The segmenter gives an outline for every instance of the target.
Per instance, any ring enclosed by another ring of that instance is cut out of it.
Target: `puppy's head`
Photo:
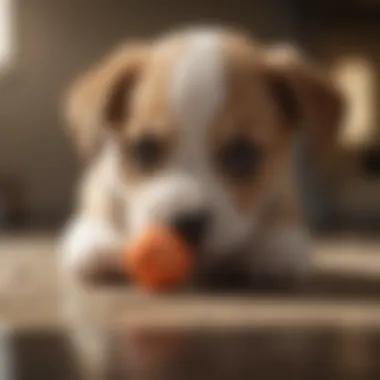
[[[174,226],[190,241],[202,248],[217,252],[231,249],[247,241],[259,219],[264,206],[281,188],[282,183],[289,174],[292,138],[298,128],[305,128],[317,146],[323,145],[333,135],[340,109],[340,99],[331,85],[323,80],[319,73],[288,49],[266,49],[237,33],[217,30],[196,30],[168,36],[151,44],[138,44],[124,47],[101,63],[74,86],[69,97],[68,108],[69,122],[81,151],[87,156],[102,149],[102,145],[107,139],[117,153],[120,184],[128,206],[128,221],[131,234],[137,234],[152,224],[165,224]]]

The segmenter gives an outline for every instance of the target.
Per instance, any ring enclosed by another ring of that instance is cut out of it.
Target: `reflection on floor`
[[[131,355],[129,344],[132,336],[120,334],[110,334],[107,367],[105,373],[100,378],[107,380],[124,380],[128,379],[163,380],[255,379],[334,380],[344,379],[376,380],[380,378],[380,364],[378,357],[380,350],[380,332],[360,330],[343,330],[303,328],[282,328],[268,329],[195,330],[149,330],[134,336],[135,342],[134,351]],[[12,343],[14,355],[13,368],[3,380],[39,380],[43,379],[62,380],[78,380],[82,379],[80,369],[66,336],[61,331],[27,331],[13,337]]]

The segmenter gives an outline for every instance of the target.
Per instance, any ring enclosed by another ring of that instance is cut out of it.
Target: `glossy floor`
[[[74,319],[78,324],[69,328],[63,319],[62,308],[66,286],[58,281],[54,240],[45,236],[30,236],[1,239],[0,247],[0,380],[111,380],[134,379],[139,380],[238,379],[353,380],[380,380],[380,241],[342,240],[318,243],[313,259],[316,276],[309,286],[289,294],[270,294],[256,293],[236,296],[211,294],[189,294],[161,299],[145,297],[126,288],[88,289],[84,298],[79,298],[80,312]],[[86,343],[82,348],[75,339],[80,337]]]
[[[380,378],[380,335],[378,331],[300,328],[278,328],[272,329],[248,329],[188,331],[182,330],[151,330],[139,335],[134,348],[139,350],[132,359],[129,345],[131,337],[120,334],[110,335],[106,371],[99,378],[110,380],[135,379],[167,380],[252,379],[337,380],[341,379],[376,380]],[[58,331],[30,331],[12,337],[13,355],[7,377],[4,368],[1,380],[40,380],[44,379],[61,380],[81,380],[81,370],[66,335]]]

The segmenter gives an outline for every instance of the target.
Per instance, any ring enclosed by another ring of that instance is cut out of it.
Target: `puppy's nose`
[[[172,224],[173,227],[180,235],[187,242],[193,246],[198,246],[201,242],[206,232],[209,222],[210,218],[208,213],[204,212],[196,212],[191,213],[187,213],[179,214],[173,219]]]

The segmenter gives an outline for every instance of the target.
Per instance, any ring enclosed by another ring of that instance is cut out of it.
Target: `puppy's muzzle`
[[[210,213],[203,211],[199,211],[193,212],[180,213],[173,218],[171,225],[178,234],[189,244],[194,248],[198,248],[202,243],[208,231],[211,219]]]

